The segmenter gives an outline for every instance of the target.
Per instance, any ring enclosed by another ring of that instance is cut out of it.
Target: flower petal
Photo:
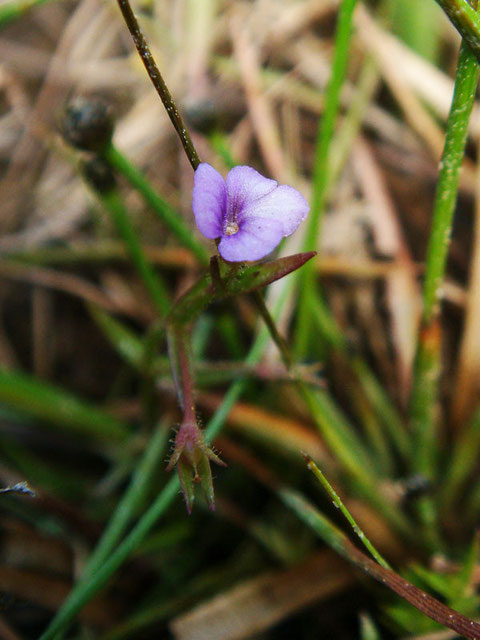
[[[303,196],[295,188],[285,185],[282,185],[243,209],[242,216],[237,219],[241,227],[248,221],[255,219],[264,221],[269,220],[275,221],[277,225],[281,228],[281,235],[286,236],[292,234],[306,217],[309,211],[309,205]]]
[[[213,239],[220,237],[222,233],[223,218],[226,212],[227,200],[227,193],[225,181],[221,175],[210,165],[206,163],[201,163],[197,168],[194,175],[193,200],[192,207],[198,229],[206,238]]]
[[[231,236],[223,236],[219,244],[218,249],[221,256],[226,260],[231,262],[252,261],[258,260],[264,257],[272,251],[278,245],[281,240],[283,235],[281,225],[275,220],[264,218],[251,217],[243,222],[238,232]]]
[[[237,219],[241,214],[242,210],[252,205],[260,198],[273,191],[277,186],[277,181],[266,178],[251,167],[247,166],[235,166],[227,175],[226,181],[228,197],[228,217],[232,219]]]

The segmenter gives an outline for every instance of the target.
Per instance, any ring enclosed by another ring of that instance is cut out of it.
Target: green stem
[[[480,62],[480,17],[476,10],[476,6],[473,1],[470,3],[466,0],[436,0],[448,16],[450,20],[460,33],[468,45],[476,59]]]
[[[103,153],[103,157],[113,169],[125,177],[130,183],[142,196],[147,204],[151,207],[153,211],[170,230],[181,244],[192,251],[202,265],[207,265],[209,260],[208,254],[204,247],[195,239],[194,233],[190,227],[185,224],[178,214],[167,202],[162,199],[142,173],[122,154],[111,144]]]
[[[300,494],[286,487],[277,487],[277,494],[284,503],[327,544],[349,562],[360,568],[371,577],[386,586],[430,618],[451,629],[463,637],[475,640],[480,636],[480,624],[470,619],[442,603],[412,584],[396,573],[376,562],[357,549],[339,529]]]
[[[420,331],[414,367],[413,383],[410,401],[410,413],[414,442],[412,461],[413,472],[419,472],[432,480],[437,474],[439,447],[437,443],[439,384],[441,368],[441,355],[440,294],[445,275],[446,262],[458,189],[460,171],[467,138],[469,119],[474,102],[479,71],[477,62],[468,41],[462,40],[457,67],[454,92],[446,130],[446,134],[435,198],[431,231],[427,253],[425,277],[423,289],[423,308]],[[438,528],[438,512],[432,499],[427,495],[418,501],[418,513],[424,528],[424,535],[432,549],[442,549],[442,541]]]
[[[255,290],[252,295],[258,310],[273,340],[276,344],[286,368],[291,373],[293,373],[294,365],[288,346],[284,338],[280,334],[274,321],[265,303],[264,299],[258,290]]]
[[[441,288],[445,275],[446,261],[459,182],[459,175],[467,138],[469,117],[473,106],[479,71],[475,57],[466,42],[462,42],[458,61],[453,100],[447,124],[445,143],[440,168],[433,213],[432,228],[427,253],[425,277],[423,291],[423,302],[422,325],[417,351],[411,400],[411,414],[416,442],[414,460],[415,470],[432,477],[434,466],[433,455],[435,451],[435,406],[438,400],[438,381],[440,369],[440,355],[441,345],[440,326],[438,321],[440,309],[439,303]]]
[[[353,530],[360,540],[379,564],[385,568],[389,569],[390,567],[386,560],[381,555],[364,533],[346,507],[343,502],[325,476],[312,459],[308,455],[304,454],[308,469],[312,471],[330,497],[333,503],[341,512],[351,526]]]
[[[162,315],[166,315],[170,307],[169,295],[162,281],[155,271],[146,257],[136,232],[131,222],[127,211],[116,190],[111,190],[104,193],[98,194],[102,202],[111,215],[117,229],[124,241],[134,264],[148,291],[153,301],[158,312]]]
[[[467,139],[469,118],[475,99],[479,73],[478,65],[467,44],[462,42],[458,62],[453,99],[447,125],[445,143],[440,168],[433,213],[432,228],[427,254],[423,296],[424,306],[422,319],[424,324],[428,325],[438,312],[439,294],[444,278],[446,260],[450,239],[453,216],[457,197],[460,171]]]

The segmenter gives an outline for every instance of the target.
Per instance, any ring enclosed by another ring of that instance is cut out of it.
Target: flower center
[[[237,223],[234,221],[230,221],[232,222],[228,222],[225,226],[225,235],[230,236],[234,235],[235,234],[239,231],[239,227]]]

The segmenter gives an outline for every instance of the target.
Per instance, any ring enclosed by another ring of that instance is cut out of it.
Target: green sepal
[[[266,263],[228,263],[220,259],[211,263],[211,269],[202,276],[197,283],[178,300],[168,317],[168,321],[175,325],[189,323],[199,315],[209,304],[241,294],[248,293],[266,286],[296,270],[317,254],[314,252],[306,252],[282,258]]]
[[[180,458],[177,463],[178,474],[182,491],[186,505],[187,511],[190,516],[195,498],[194,489],[194,479],[192,475],[192,470],[189,464]]]

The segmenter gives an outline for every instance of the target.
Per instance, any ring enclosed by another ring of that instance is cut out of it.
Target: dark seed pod
[[[61,125],[61,131],[67,142],[78,149],[99,153],[109,145],[113,134],[114,122],[110,107],[100,99],[83,97],[77,97],[67,106]]]
[[[96,157],[82,163],[81,169],[84,176],[88,183],[99,193],[107,193],[116,187],[116,180],[112,169],[101,157]]]

